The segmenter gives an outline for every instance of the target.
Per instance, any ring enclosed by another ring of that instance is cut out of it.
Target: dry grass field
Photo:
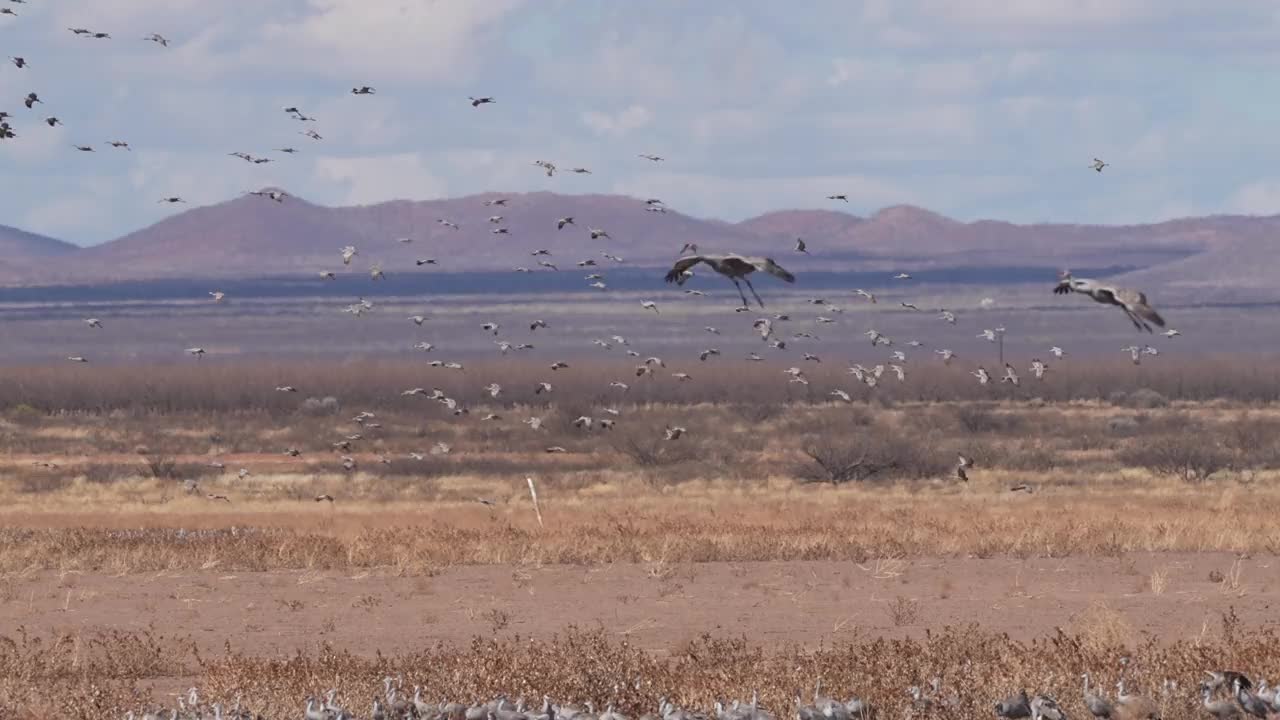
[[[1073,715],[1083,715],[1077,677],[1087,669],[1108,692],[1121,671],[1170,718],[1197,717],[1195,687],[1205,669],[1229,666],[1276,677],[1280,662],[1272,621],[1280,596],[1279,527],[1280,424],[1275,369],[1232,362],[1170,361],[1134,373],[1127,363],[1061,367],[1043,383],[980,388],[958,368],[919,369],[909,383],[856,386],[839,367],[806,368],[809,386],[788,385],[776,368],[726,363],[697,383],[629,378],[630,392],[609,389],[610,368],[583,359],[567,379],[528,365],[477,364],[452,372],[411,363],[291,364],[10,368],[0,388],[0,716],[105,717],[173,704],[174,693],[196,684],[207,698],[279,717],[300,714],[303,697],[332,689],[362,713],[385,675],[464,701],[506,694],[614,704],[630,714],[653,710],[660,694],[697,707],[758,690],[764,704],[785,717],[820,678],[824,694],[866,696],[894,718],[911,710],[906,688],[941,676],[950,716],[976,717],[1017,687],[1054,692]],[[440,402],[401,391],[437,387],[469,411],[456,416]],[[614,429],[574,427],[580,415],[617,420]],[[967,483],[954,477],[959,452],[976,459]],[[496,378],[505,388],[496,400],[481,389]],[[532,390],[548,377],[556,386],[550,396]],[[666,426],[687,428],[679,440],[665,440]],[[827,395],[847,387],[853,403]]]

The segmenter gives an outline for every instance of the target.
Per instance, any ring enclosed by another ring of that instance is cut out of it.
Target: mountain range
[[[539,270],[537,260],[545,260],[571,271],[575,262],[591,259],[607,267],[602,252],[619,255],[632,267],[657,267],[670,262],[685,243],[696,243],[702,251],[768,255],[797,270],[918,270],[960,267],[1136,267],[1122,279],[1144,289],[1175,288],[1186,294],[1223,289],[1269,291],[1280,216],[1209,216],[1142,225],[1018,224],[992,220],[961,222],[915,206],[892,206],[865,217],[835,210],[781,210],[736,223],[696,218],[642,199],[615,195],[565,195],[543,192],[502,195],[494,193],[431,201],[398,200],[371,205],[327,208],[290,195],[281,203],[253,195],[187,210],[123,237],[86,248],[0,225],[0,283],[10,286],[86,284],[177,278],[247,278],[313,274],[323,271],[363,273],[376,264],[386,272],[509,270],[518,266]],[[350,244],[359,250],[349,267],[344,266],[339,251]],[[805,238],[809,255],[795,252],[795,238]],[[607,230],[608,238],[591,239],[590,228]],[[557,230],[558,219],[572,216],[573,222]],[[436,264],[418,266],[414,260],[433,258]],[[436,221],[444,219],[460,226],[455,230]],[[506,205],[485,205],[503,197]],[[540,248],[550,256],[531,257]]]

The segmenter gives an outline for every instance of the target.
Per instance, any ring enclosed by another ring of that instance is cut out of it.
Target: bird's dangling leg
[[[744,277],[743,280],[751,291],[754,297],[757,301],[760,307],[763,308],[764,304],[747,277]],[[745,298],[744,303],[745,305]]]
[[[737,278],[731,278],[739,292],[742,303],[742,307],[749,307],[749,303],[746,299],[741,286]]]

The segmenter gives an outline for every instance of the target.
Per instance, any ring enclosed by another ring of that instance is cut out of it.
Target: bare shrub
[[[177,460],[171,456],[159,455],[145,455],[144,462],[151,477],[160,480],[174,480],[180,477]]]
[[[901,627],[915,625],[919,619],[919,606],[916,600],[900,595],[890,602],[888,607],[891,620],[895,627]]]
[[[1167,407],[1169,403],[1168,399],[1162,394],[1154,390],[1147,388],[1140,388],[1125,395],[1121,404],[1126,407],[1141,409],[1154,409]]]
[[[1138,419],[1132,416],[1119,416],[1108,419],[1107,424],[1108,430],[1113,434],[1123,436],[1135,434],[1139,428],[1139,423]]]
[[[1118,459],[1127,466],[1144,468],[1156,474],[1179,478],[1187,482],[1204,481],[1217,472],[1231,466],[1232,454],[1221,446],[1216,440],[1203,434],[1189,433],[1180,436],[1170,435],[1161,435],[1136,443],[1120,453]]]
[[[785,408],[779,403],[741,403],[731,406],[731,411],[741,419],[749,424],[758,425],[774,418]]]
[[[614,450],[625,456],[639,467],[660,467],[689,460],[694,455],[694,448],[688,437],[675,440],[665,440],[664,430],[654,427],[646,428],[629,428],[625,431],[618,431],[611,443]]]
[[[805,482],[828,482],[834,485],[849,482],[861,482],[876,478],[888,479],[895,477],[918,478],[937,474],[940,468],[933,456],[920,444],[898,433],[879,430],[851,432],[830,431],[808,438],[801,450],[808,460],[796,468],[795,475]]]
[[[1019,416],[1007,413],[1001,413],[977,404],[964,404],[955,408],[955,416],[960,425],[967,433],[1015,432],[1023,426],[1023,419]]]
[[[299,413],[318,416],[333,415],[340,411],[340,404],[336,397],[330,396],[326,396],[322,398],[316,397],[308,397],[301,404],[298,409]]]

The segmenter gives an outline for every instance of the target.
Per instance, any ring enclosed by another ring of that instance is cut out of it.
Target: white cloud
[[[427,169],[419,153],[403,153],[390,155],[355,157],[318,157],[314,164],[314,178],[322,184],[337,185],[343,189],[338,202],[345,205],[371,204],[396,199],[424,200],[443,197],[447,190],[445,181]]]
[[[583,112],[581,120],[586,126],[598,135],[607,135],[619,137],[646,126],[653,120],[653,113],[642,105],[633,105],[615,113],[608,113],[593,111]]]

